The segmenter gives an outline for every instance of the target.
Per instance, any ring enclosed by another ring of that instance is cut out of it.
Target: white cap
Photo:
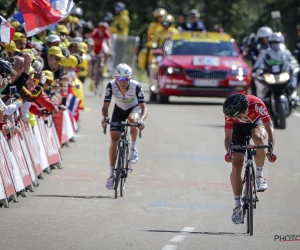
[[[50,43],[57,42],[61,42],[61,40],[59,36],[55,34],[50,34],[52,35],[49,35],[46,42],[52,42]]]

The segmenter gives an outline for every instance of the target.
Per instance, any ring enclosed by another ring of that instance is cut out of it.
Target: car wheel
[[[165,96],[160,93],[160,90],[157,95],[157,102],[161,104],[165,104],[169,103],[169,96]]]
[[[150,101],[156,101],[157,99],[157,94],[155,93],[151,90],[150,91]]]

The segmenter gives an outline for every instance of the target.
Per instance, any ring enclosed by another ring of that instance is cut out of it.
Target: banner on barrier
[[[52,116],[54,124],[55,124],[56,131],[61,145],[62,145],[67,142],[68,142],[68,138],[66,130],[66,126],[65,125],[63,112],[59,112],[58,114]]]
[[[21,122],[21,125],[23,132],[25,140],[29,153],[35,172],[37,176],[43,171],[41,166],[38,148],[38,143],[36,139],[33,134],[32,127],[30,126],[29,125],[27,129],[25,129],[25,126],[23,122]]]
[[[66,131],[66,132],[68,139],[69,139],[73,138],[75,134],[74,131],[72,123],[70,117],[68,109],[67,111],[66,109],[63,113],[63,118]]]
[[[15,187],[14,187],[10,172],[9,173],[9,168],[7,163],[6,158],[4,154],[5,150],[4,151],[1,144],[0,149],[0,172],[3,186],[5,191],[6,197],[9,197],[15,193]],[[1,139],[2,141],[5,140],[3,137]]]
[[[19,168],[22,179],[25,186],[26,187],[32,184],[32,180],[30,174],[27,164],[25,156],[20,144],[18,137],[18,135],[14,135],[11,137],[12,147],[12,151],[16,161]]]
[[[10,150],[8,144],[6,140],[0,132],[0,140],[1,148],[5,157],[8,168],[9,171],[14,185],[15,189],[17,192],[25,188],[20,172],[19,167],[18,169],[17,163],[13,154]]]
[[[48,161],[49,164],[51,165],[59,162],[60,161],[59,152],[56,145],[55,138],[51,129],[45,124],[43,119],[42,118],[38,118],[40,119],[37,119],[41,135],[45,150]]]

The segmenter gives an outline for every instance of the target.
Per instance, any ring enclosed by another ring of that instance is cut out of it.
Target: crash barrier
[[[62,134],[60,130],[63,130],[67,139],[73,137],[75,132],[74,131],[69,113],[67,110],[56,115],[45,118],[37,118],[37,124],[33,127],[24,123],[23,121],[20,121],[20,135],[12,135],[10,140],[11,144],[10,145],[1,132],[0,135],[0,206],[9,207],[9,201],[17,202],[18,194],[26,198],[26,190],[34,191],[33,186],[38,186],[39,184],[38,180],[43,178],[42,172],[50,173],[52,168],[62,169],[62,160],[60,154],[61,147],[65,142],[60,138],[58,134]],[[62,125],[58,128],[55,127],[54,119],[60,120]]]
[[[108,72],[112,74],[114,72],[115,66],[121,63],[125,63],[132,67],[133,68],[134,67],[134,63],[136,59],[136,55],[138,48],[140,40],[141,39],[137,36],[125,36],[114,34],[112,36],[113,56],[108,60],[107,67]]]

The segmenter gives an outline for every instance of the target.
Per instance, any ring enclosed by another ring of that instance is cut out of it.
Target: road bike
[[[250,145],[250,137],[246,137],[246,145],[234,145],[231,143],[229,150],[229,157],[232,159],[235,150],[246,150],[245,157],[245,164],[243,182],[243,194],[241,199],[242,207],[242,223],[244,223],[244,218],[247,213],[247,233],[253,236],[253,209],[256,209],[256,203],[259,201],[257,195],[256,185],[255,178],[255,174],[253,162],[253,156],[256,155],[256,149],[262,149],[267,148],[271,158],[274,156],[272,151],[273,147],[272,143],[269,143],[269,145]]]
[[[94,87],[93,91],[95,96],[99,95],[100,97],[102,93],[103,77],[103,60],[103,56],[100,55],[96,55],[96,59],[94,67],[94,73],[93,77],[94,83]]]
[[[114,182],[115,198],[116,200],[118,196],[118,192],[120,189],[120,196],[123,197],[125,192],[125,185],[128,173],[130,173],[134,170],[131,168],[130,159],[129,148],[130,142],[128,130],[128,127],[137,127],[140,125],[130,123],[129,124],[127,120],[125,121],[120,122],[122,123],[114,122],[106,122],[103,132],[106,134],[106,124],[109,124],[115,126],[120,126],[121,128],[121,135],[119,141],[118,139],[117,151],[116,156],[114,162],[114,167],[115,165],[114,171],[115,175],[114,176]],[[141,130],[139,130],[139,136],[141,139]]]

